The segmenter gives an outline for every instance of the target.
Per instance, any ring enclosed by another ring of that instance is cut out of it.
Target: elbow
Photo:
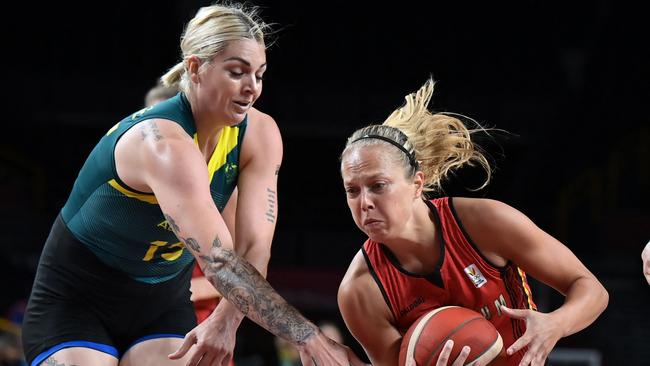
[[[243,257],[248,259],[250,261],[257,263],[262,263],[266,264],[270,261],[271,255],[271,246],[269,241],[269,245],[263,244],[266,241],[254,241],[247,243],[240,246],[237,249],[238,254]]]
[[[609,301],[609,294],[608,292],[603,285],[599,282],[598,282],[600,289],[600,299],[601,309],[600,313],[601,313],[607,308]]]

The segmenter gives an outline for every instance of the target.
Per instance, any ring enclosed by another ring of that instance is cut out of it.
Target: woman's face
[[[372,145],[356,148],[351,148],[343,157],[341,165],[341,171],[348,204],[354,220],[358,227],[373,240],[379,242],[386,242],[399,237],[403,231],[406,224],[412,216],[414,199],[419,198],[421,191],[417,180],[406,178],[405,169],[395,161],[387,150],[392,147],[379,145]]]
[[[198,72],[190,74],[194,85],[196,96],[200,105],[200,109],[209,113],[212,118],[222,123],[233,125],[242,121],[249,110],[262,92],[262,81],[263,75],[266,70],[266,57],[264,45],[252,39],[245,39],[237,41],[230,42],[227,47],[210,61],[202,63],[198,68]]]

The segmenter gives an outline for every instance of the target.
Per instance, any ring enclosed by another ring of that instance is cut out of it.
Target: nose
[[[374,209],[374,204],[368,191],[362,190],[360,194],[360,202],[362,211],[367,211],[371,209]]]
[[[244,92],[252,94],[255,100],[260,94],[262,85],[261,80],[258,80],[256,75],[253,74],[246,78],[246,82],[244,84]]]

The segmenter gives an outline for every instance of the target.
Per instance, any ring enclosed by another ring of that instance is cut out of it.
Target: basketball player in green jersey
[[[275,120],[251,107],[262,92],[262,79],[266,69],[264,23],[253,13],[236,6],[213,5],[200,9],[187,26],[181,41],[182,61],[163,76],[163,82],[182,91],[177,96],[124,118],[107,131],[88,157],[44,247],[25,317],[23,339],[29,365],[226,365],[231,357],[237,328],[244,315],[296,346],[305,365],[355,365],[361,362],[347,349],[324,336],[321,331],[281,298],[264,279],[277,215],[277,177],[282,158],[282,140]],[[192,329],[196,322],[190,299],[189,286],[193,262],[197,259],[208,279],[225,298],[206,322]],[[234,240],[221,212],[236,185],[238,192],[235,223],[238,231]]]

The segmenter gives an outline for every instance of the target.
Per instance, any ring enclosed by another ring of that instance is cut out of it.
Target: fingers
[[[233,357],[229,355],[225,357],[224,357],[221,362],[220,364],[215,364],[218,366],[229,366],[232,358]]]
[[[507,350],[507,355],[510,356],[527,346],[530,342],[531,340],[529,336],[525,333],[525,334],[514,342]]]
[[[168,355],[168,358],[174,360],[182,358],[196,342],[196,336],[191,332],[186,335],[182,344],[179,349],[178,349],[173,353]]]
[[[221,364],[213,362],[217,359],[214,356],[207,353],[204,353],[201,358],[197,365],[198,366],[221,366],[219,365]]]
[[[546,364],[546,360],[548,355],[545,353],[537,353],[529,351],[524,356],[521,361],[520,360],[519,366],[543,366]]]
[[[186,366],[193,366],[204,365],[199,362],[201,362],[204,355],[205,355],[203,352],[199,352],[197,349],[191,357],[186,364]]]
[[[464,346],[461,351],[459,355],[456,359],[452,365],[453,366],[462,366],[464,365],[466,360],[469,355],[471,350],[469,346]]]
[[[436,366],[447,366],[449,358],[450,355],[454,345],[454,341],[452,340],[448,340],[443,347],[437,361]]]
[[[512,309],[505,306],[500,306],[500,308],[501,312],[512,318],[519,319],[525,319],[529,310],[519,309]]]
[[[300,357],[302,365],[305,366],[316,366],[316,365],[312,357],[304,352],[301,351],[300,353]]]

